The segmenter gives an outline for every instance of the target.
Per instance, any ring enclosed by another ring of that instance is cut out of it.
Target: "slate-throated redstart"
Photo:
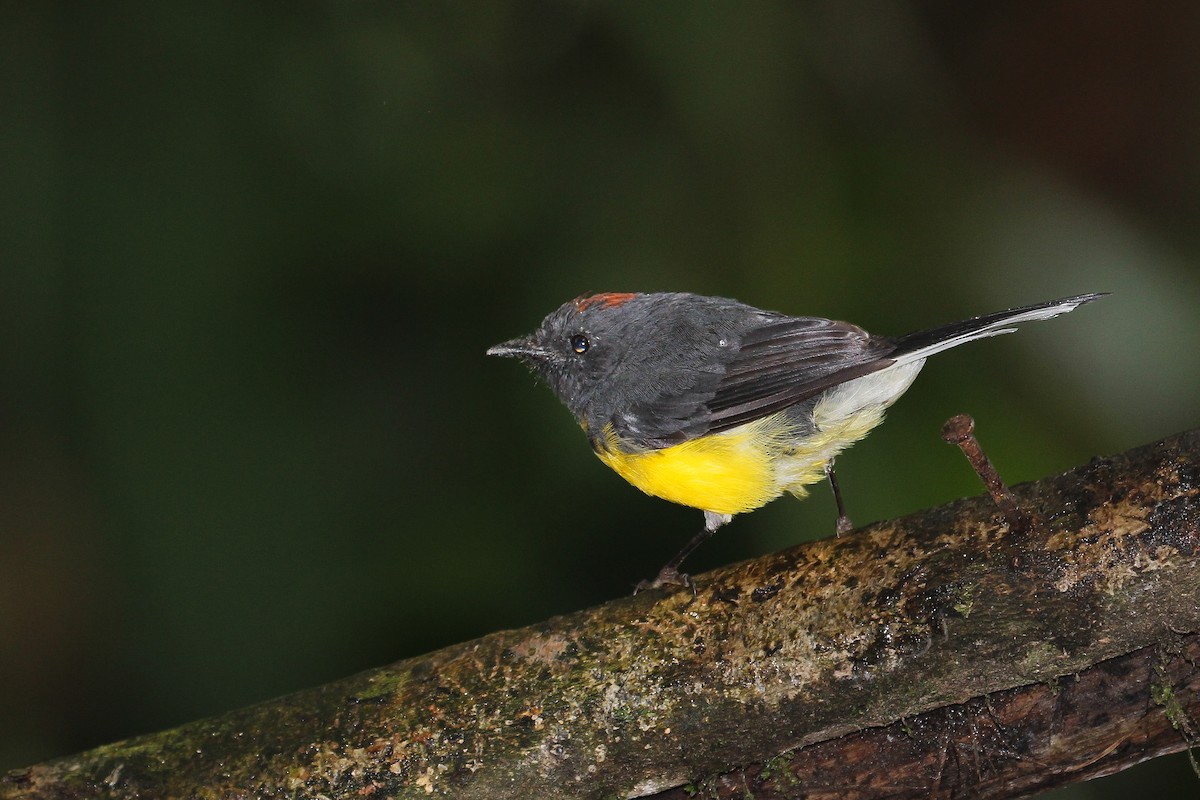
[[[488,355],[515,356],[534,368],[581,424],[599,458],[626,480],[648,494],[704,511],[705,527],[646,586],[691,583],[678,568],[689,553],[736,514],[753,511],[787,491],[800,498],[808,494],[804,487],[828,477],[839,509],[838,533],[850,530],[833,469],[834,458],[881,422],[886,408],[906,391],[929,356],[975,339],[1013,332],[1015,323],[1054,318],[1104,295],[1090,293],[999,312],[895,338],[872,335],[852,324],[815,317],[794,317],[753,307],[731,299],[683,293],[599,293],[576,298],[550,314],[533,334],[489,348]]]

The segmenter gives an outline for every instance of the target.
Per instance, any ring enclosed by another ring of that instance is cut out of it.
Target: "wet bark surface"
[[[222,716],[9,773],[0,782],[0,798],[328,797],[583,798],[721,796],[800,797],[1018,796],[1056,783],[1103,773],[1196,742],[1197,645],[1200,611],[1200,432],[1191,432],[1013,489],[1032,526],[1017,534],[989,498],[974,498],[697,576],[695,588],[651,591],[515,631],[505,631]]]

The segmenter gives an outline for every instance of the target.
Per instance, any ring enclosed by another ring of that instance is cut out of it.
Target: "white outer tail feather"
[[[897,365],[927,358],[932,355],[974,340],[1011,333],[1017,330],[1013,325],[1030,321],[1051,319],[1074,310],[1081,305],[1095,299],[1098,295],[1084,295],[1066,299],[1061,302],[1051,306],[1015,312],[980,329],[959,335],[895,357]]]
[[[974,329],[892,357],[895,362],[889,367],[833,387],[822,395],[813,410],[813,420],[817,430],[833,433],[827,446],[818,457],[827,460],[834,458],[838,452],[864,436],[883,419],[884,411],[908,389],[929,356],[973,340],[1015,332],[1015,324],[1029,321],[1050,319],[1069,312],[1103,295],[1089,294],[1069,298],[1032,308],[1015,309],[1010,313],[999,313],[997,318]],[[813,469],[811,462],[800,465],[801,471]],[[936,329],[928,334],[936,335]]]

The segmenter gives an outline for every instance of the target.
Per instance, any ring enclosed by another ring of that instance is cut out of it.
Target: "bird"
[[[534,332],[488,348],[487,355],[517,358],[531,368],[569,409],[601,461],[644,493],[703,511],[704,526],[642,589],[670,585],[693,586],[690,577],[679,569],[686,557],[736,515],[753,511],[787,492],[802,499],[810,485],[827,479],[838,504],[837,535],[851,531],[834,468],[836,457],[882,422],[885,410],[909,388],[928,357],[970,341],[1013,332],[1020,323],[1055,318],[1107,294],[1088,293],[996,312],[898,337],[878,336],[848,322],[764,310],[732,299],[681,292],[606,292],[581,295],[548,314]]]

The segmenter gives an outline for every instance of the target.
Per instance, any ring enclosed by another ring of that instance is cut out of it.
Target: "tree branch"
[[[1200,700],[1200,430],[1080,467],[1065,475],[1014,488],[1017,499],[1036,518],[1029,532],[1014,536],[990,499],[973,498],[699,576],[696,596],[687,590],[643,593],[517,631],[505,631],[239,711],[10,773],[0,783],[0,798],[273,797],[601,798],[659,796],[854,797],[948,796],[964,789],[983,797],[1015,796],[1064,781],[1096,776],[1196,742]]]

